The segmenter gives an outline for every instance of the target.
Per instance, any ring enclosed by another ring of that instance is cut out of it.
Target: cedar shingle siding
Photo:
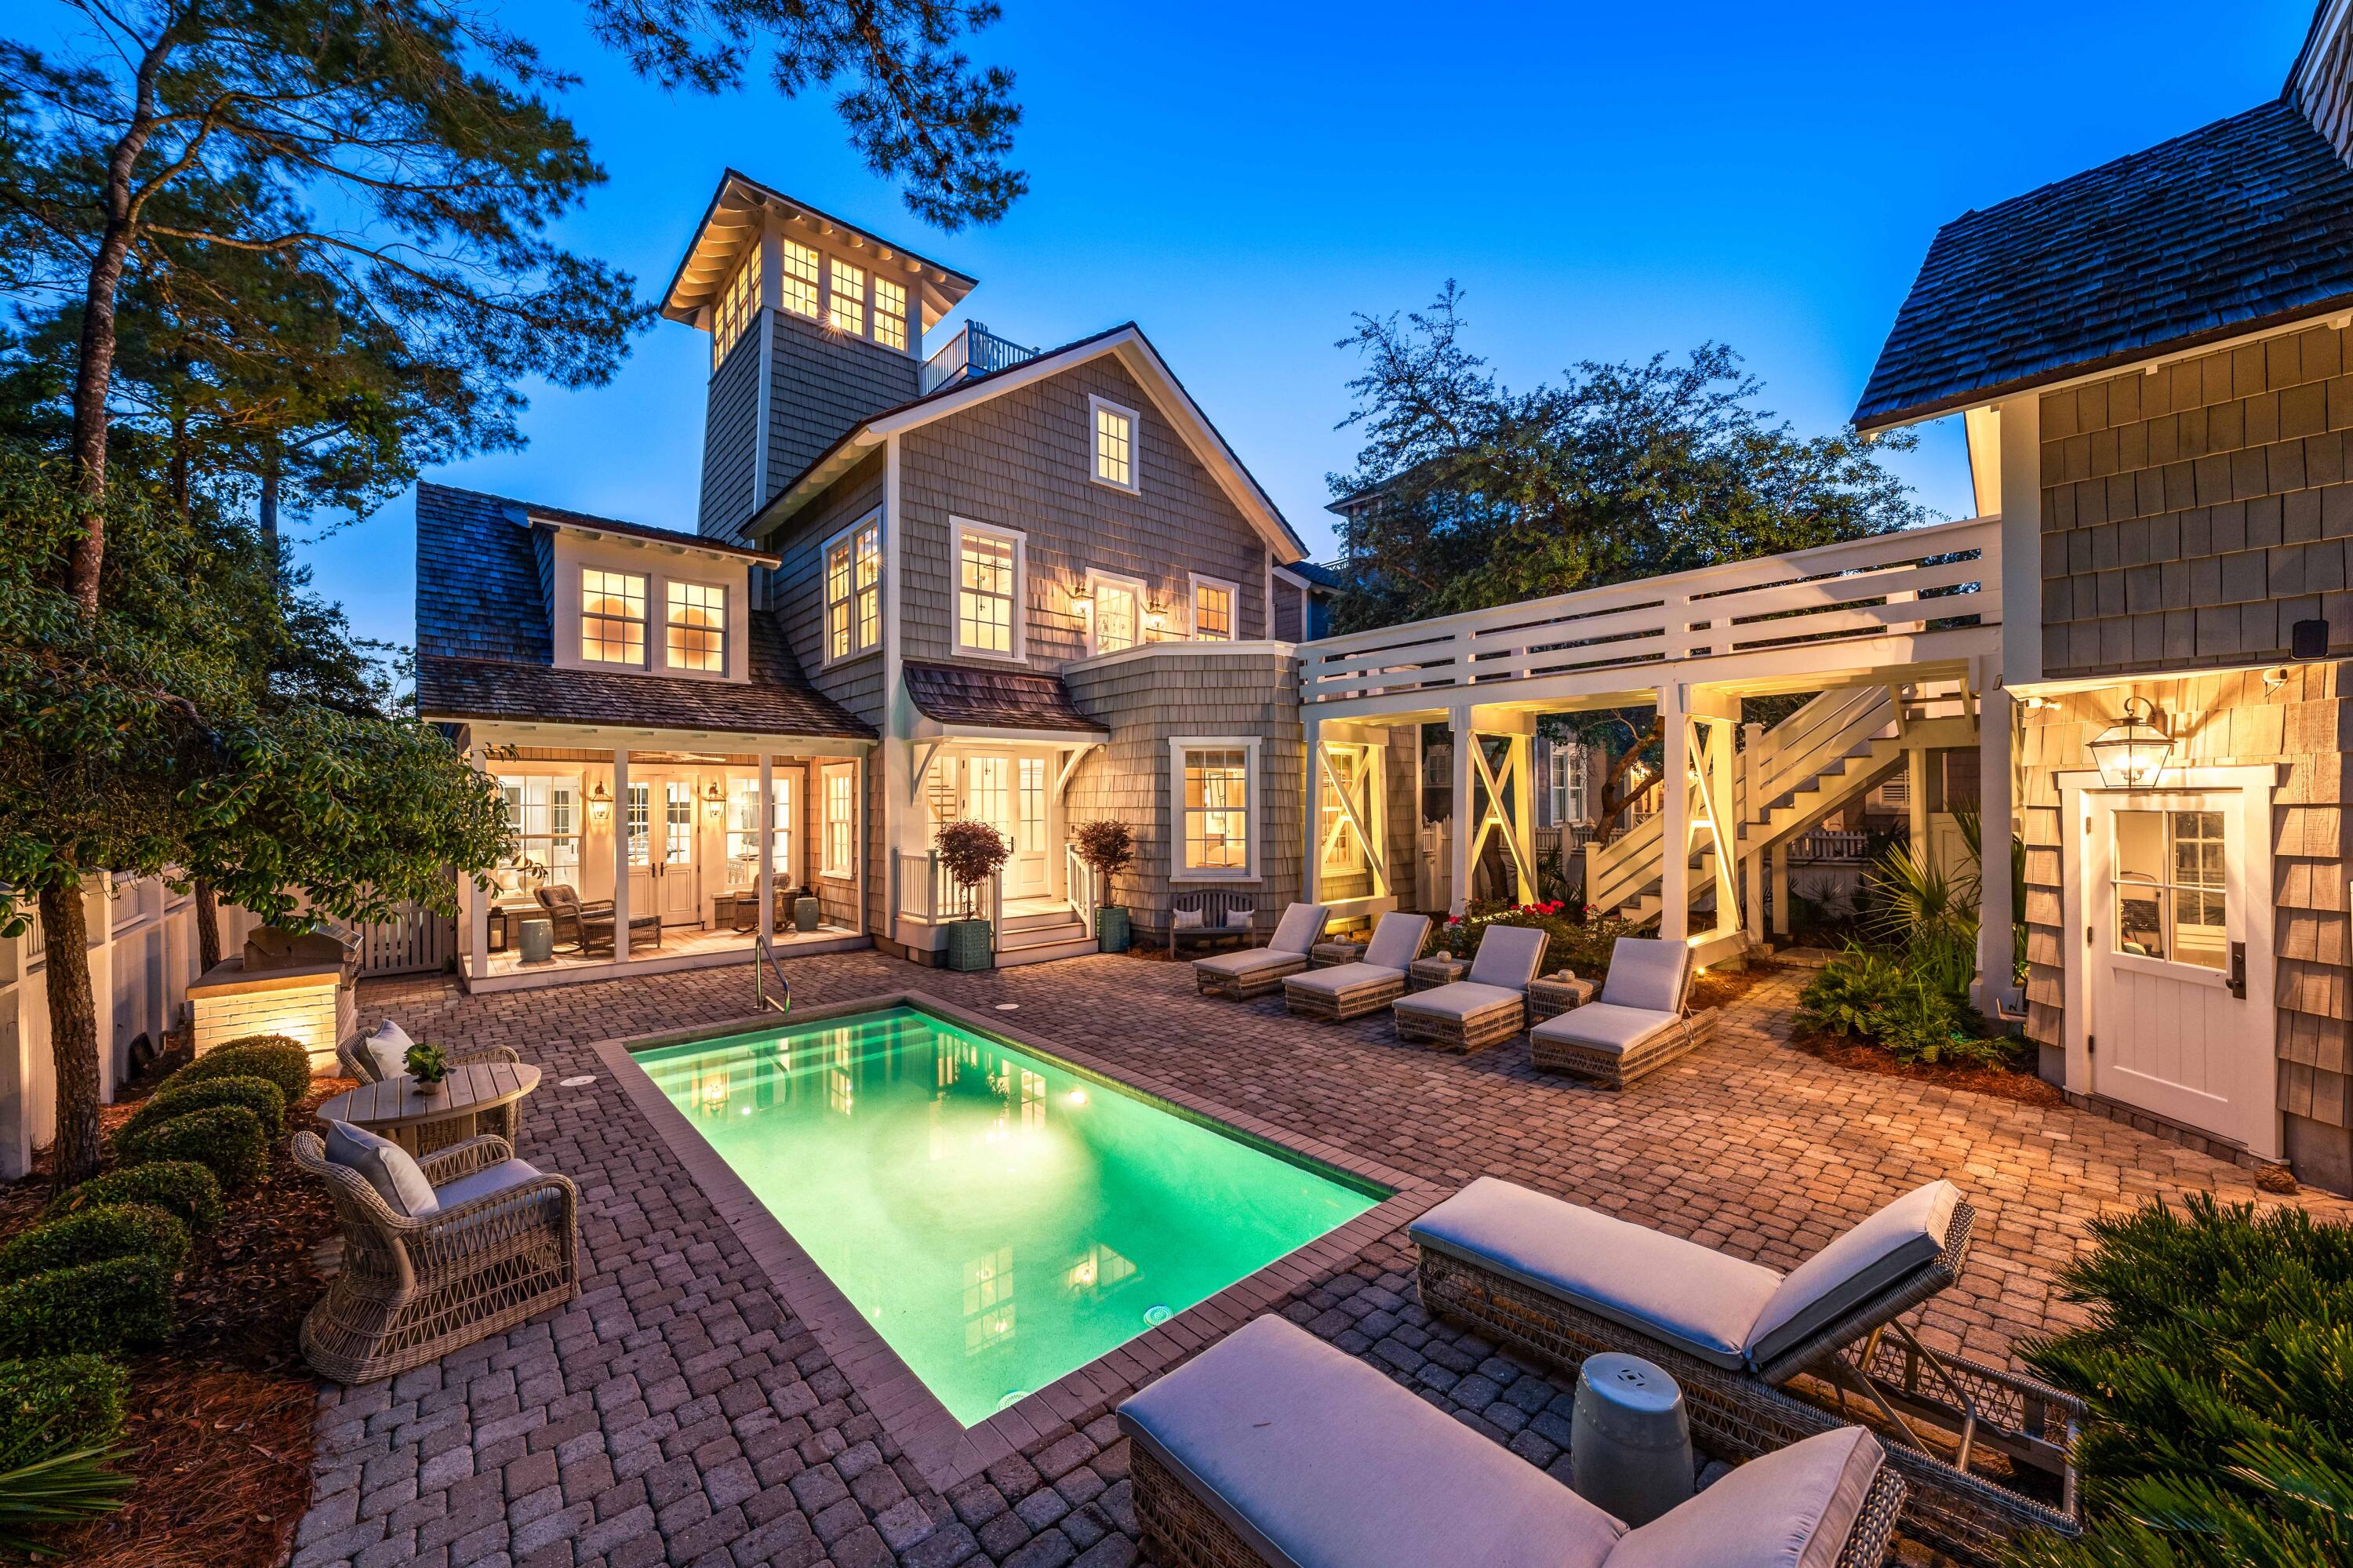
[[[758,421],[758,387],[764,324],[755,318],[709,380],[698,531],[715,537],[735,539],[755,506],[754,450]]]
[[[780,493],[845,433],[864,419],[917,397],[921,366],[913,357],[870,343],[829,333],[817,323],[788,312],[771,313],[774,336],[767,492],[758,502],[762,505]]]

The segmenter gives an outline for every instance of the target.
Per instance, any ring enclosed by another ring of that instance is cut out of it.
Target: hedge
[[[251,1075],[229,1075],[165,1085],[137,1108],[119,1131],[131,1134],[194,1111],[219,1105],[238,1105],[250,1111],[260,1120],[268,1136],[274,1138],[283,1130],[287,1099],[278,1086],[268,1078]]]
[[[118,1136],[115,1144],[117,1159],[125,1165],[139,1165],[153,1160],[190,1160],[207,1168],[225,1189],[234,1189],[261,1179],[268,1171],[269,1139],[260,1120],[243,1107],[225,1105],[196,1110],[141,1130]]]
[[[195,1231],[209,1230],[220,1222],[224,1209],[219,1183],[209,1169],[188,1160],[158,1160],[110,1171],[91,1179],[52,1199],[44,1212],[43,1219],[54,1219],[98,1206],[120,1204],[145,1204],[174,1215]]]
[[[311,1077],[309,1053],[300,1043],[282,1035],[256,1035],[235,1040],[204,1054],[165,1078],[164,1088],[227,1076],[259,1076],[278,1086],[288,1106],[297,1106],[309,1093]]]
[[[158,1208],[137,1204],[113,1204],[87,1207],[60,1218],[37,1224],[0,1246],[0,1284],[39,1273],[126,1256],[154,1256],[175,1275],[185,1264],[190,1248],[189,1230],[180,1219]]]
[[[165,1340],[173,1326],[173,1277],[160,1258],[120,1257],[70,1267],[51,1270],[0,1286],[0,1356],[88,1352],[107,1355],[130,1345],[151,1345]]]
[[[121,1433],[128,1373],[122,1366],[97,1355],[77,1354],[0,1361],[0,1469],[12,1468],[55,1454],[111,1444]]]

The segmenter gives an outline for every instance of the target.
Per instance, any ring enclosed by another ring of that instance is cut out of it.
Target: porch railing
[[[896,908],[899,918],[927,925],[937,925],[970,917],[988,918],[996,930],[1002,927],[1002,877],[993,875],[969,892],[958,886],[936,851],[918,853],[896,851],[894,877],[898,886]]]
[[[996,335],[978,323],[969,323],[927,359],[923,368],[921,388],[926,394],[954,382],[992,374],[1036,357],[1038,351]]]
[[[1102,901],[1095,889],[1093,868],[1079,855],[1075,846],[1065,845],[1066,900],[1069,907],[1083,926],[1092,928],[1095,910]]]

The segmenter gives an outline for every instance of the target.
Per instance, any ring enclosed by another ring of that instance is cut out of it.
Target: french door
[[[692,776],[656,776],[630,780],[627,805],[628,857],[632,916],[659,912],[665,926],[701,924],[696,788]]]
[[[1037,897],[1048,895],[1050,868],[1047,855],[1049,781],[1045,758],[1002,753],[978,753],[966,758],[965,814],[997,828],[1012,848],[1003,874],[1006,897]]]

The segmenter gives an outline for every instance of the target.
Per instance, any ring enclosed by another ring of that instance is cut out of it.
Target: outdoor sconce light
[[[2156,785],[2173,753],[2174,740],[2158,720],[2153,705],[2147,698],[2126,698],[2121,719],[2087,745],[2105,785],[2109,789],[2147,788]]]
[[[714,779],[708,784],[703,797],[710,814],[714,817],[719,815],[724,801],[724,795],[718,781]]]
[[[1082,581],[1069,588],[1069,597],[1074,607],[1091,607],[1094,598],[1094,590],[1091,581]]]
[[[592,819],[601,823],[606,820],[611,800],[610,793],[604,780],[600,779],[593,783],[588,798]]]

